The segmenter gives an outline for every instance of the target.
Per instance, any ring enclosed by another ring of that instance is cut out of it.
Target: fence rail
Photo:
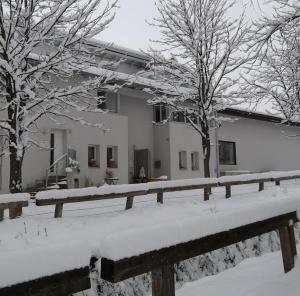
[[[251,237],[275,230],[279,230],[285,273],[293,268],[296,251],[293,224],[299,221],[295,212],[294,212],[264,220],[199,239],[130,258],[114,261],[102,257],[101,262],[101,277],[112,282],[116,282],[146,272],[152,272],[152,290],[154,296],[175,296],[174,281],[174,263],[195,256],[214,250]],[[300,179],[300,171],[287,173],[265,173],[260,175],[223,177],[216,179],[211,179],[195,181],[189,184],[171,181],[162,182],[145,186],[144,190],[134,190],[115,193],[97,194],[85,196],[66,196],[62,198],[36,198],[36,205],[41,206],[55,204],[56,208],[56,217],[61,217],[63,204],[68,203],[115,198],[127,197],[127,208],[132,207],[133,197],[148,194],[157,194],[157,201],[163,204],[163,194],[169,192],[198,189],[208,189],[214,187],[226,187],[226,197],[231,197],[231,186],[258,183],[260,191],[264,189],[263,184],[267,182],[275,182],[279,186],[281,180]],[[89,265],[67,271],[7,287],[0,288],[0,296],[64,296],[90,288],[90,270],[95,271],[98,258],[92,257]],[[28,206],[28,201],[20,201],[19,207]],[[4,204],[0,202],[0,214]],[[109,186],[112,192],[115,186]]]
[[[165,181],[142,184],[122,185],[113,185],[109,186],[110,192],[107,194],[107,188],[98,187],[93,194],[84,195],[85,189],[79,189],[65,190],[42,192],[36,196],[36,206],[44,206],[55,205],[55,210],[54,217],[58,218],[62,217],[63,209],[63,204],[102,200],[123,198],[127,198],[125,209],[127,210],[133,207],[134,197],[143,196],[153,194],[157,194],[157,202],[162,204],[164,200],[164,193],[173,192],[202,189],[204,190],[204,200],[208,200],[211,188],[220,187],[225,187],[225,194],[226,198],[231,197],[231,190],[232,186],[250,184],[258,184],[258,191],[264,191],[264,184],[268,182],[275,182],[276,185],[280,185],[280,181],[296,179],[300,179],[300,171],[294,171],[290,172],[275,172],[256,174],[251,174],[235,176],[229,176],[217,178],[211,178],[193,179],[181,181]],[[61,193],[65,193],[65,197],[61,197]]]

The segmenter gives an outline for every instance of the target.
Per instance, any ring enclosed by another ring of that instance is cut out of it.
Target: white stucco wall
[[[234,122],[224,122],[219,131],[219,140],[230,141],[236,142],[236,155],[237,165],[220,165],[221,172],[227,170],[248,170],[252,172],[261,172],[275,170],[289,170],[300,169],[300,137],[288,138],[284,133],[291,135],[300,135],[300,129],[295,127],[289,127],[279,124],[251,119],[241,118]]]
[[[153,173],[153,160],[154,150],[153,127],[153,115],[152,106],[148,105],[147,102],[148,95],[140,91],[128,89],[121,89],[120,92],[120,108],[119,110],[120,114],[126,116],[128,119],[128,143],[129,163],[128,167],[129,175],[130,180],[133,175],[134,169],[134,149],[138,150],[141,149],[149,149],[150,153],[150,159],[149,163],[150,169],[150,175],[154,174]]]
[[[169,123],[170,135],[170,155],[171,179],[177,179],[196,178],[203,177],[204,173],[203,166],[203,157],[201,137],[192,127],[182,123],[171,122]],[[212,152],[210,165],[211,171],[211,177],[215,174],[214,168],[215,168],[214,137],[214,132],[212,132],[211,137],[211,154]],[[191,152],[199,152],[199,170],[192,171],[191,166]],[[187,152],[187,169],[179,169],[179,151],[183,151],[182,150]]]
[[[128,183],[128,126],[126,117],[115,114],[89,114],[89,122],[103,122],[105,126],[110,131],[104,132],[98,128],[85,126],[69,120],[64,120],[64,124],[59,126],[48,120],[41,120],[39,123],[41,133],[34,135],[34,137],[37,142],[49,147],[50,145],[50,134],[53,129],[61,129],[66,132],[67,148],[76,150],[77,154],[77,160],[80,166],[79,182],[81,187],[85,185],[85,179],[88,178],[96,185],[100,184],[105,177],[106,165],[106,150],[107,146],[118,146],[118,168],[114,168],[114,176],[120,179],[119,183]],[[26,187],[34,184],[36,180],[45,179],[46,171],[50,164],[50,151],[47,149],[43,149],[33,146],[25,154],[23,169],[23,186]],[[100,145],[100,166],[96,168],[88,167],[88,144]],[[2,169],[3,173],[1,194],[8,192],[9,178],[9,161],[7,157],[3,159]]]
[[[171,174],[170,165],[170,160],[171,156],[170,151],[170,131],[169,124],[164,124],[162,125],[158,124],[153,126],[154,138],[154,162],[156,161],[160,161],[162,167],[158,168],[154,168],[154,177],[167,176],[169,179]]]

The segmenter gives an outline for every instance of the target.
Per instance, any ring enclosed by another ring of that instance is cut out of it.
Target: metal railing
[[[68,153],[66,153],[64,154],[54,161],[46,171],[45,187],[47,188],[48,186],[49,181],[49,177],[54,173],[56,178],[55,179],[57,185],[58,181],[58,167],[61,162],[65,160],[67,165],[68,155]]]

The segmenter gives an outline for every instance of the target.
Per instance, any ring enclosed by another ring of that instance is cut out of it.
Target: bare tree
[[[56,122],[62,117],[68,118],[83,123],[84,121],[78,112],[89,112],[95,110],[95,102],[91,103],[92,99],[96,99],[90,90],[98,88],[105,83],[108,77],[95,77],[74,86],[68,85],[68,79],[87,68],[98,65],[94,55],[85,44],[85,40],[93,37],[105,29],[113,19],[117,0],[91,0],[87,1],[69,0],[0,0],[0,7],[0,129],[6,131],[10,164],[10,192],[17,192],[22,191],[22,166],[25,150],[31,145],[37,144],[31,135],[34,128],[40,119],[46,116]]]
[[[252,46],[259,52],[264,48],[264,53],[268,48],[268,44],[272,41],[272,37],[284,30],[288,27],[299,26],[300,12],[300,2],[297,0],[276,0],[272,1],[264,1],[273,4],[273,13],[271,17],[264,16],[254,23],[253,32],[254,37],[252,42]]]
[[[220,123],[216,112],[227,107],[233,103],[229,95],[230,89],[236,84],[235,73],[248,59],[243,49],[246,41],[247,29],[244,23],[244,15],[231,19],[228,14],[237,1],[217,0],[157,0],[156,5],[160,16],[153,21],[153,25],[159,28],[163,38],[157,42],[159,49],[150,49],[148,54],[151,59],[149,75],[157,81],[159,86],[154,90],[146,90],[153,94],[153,98],[149,102],[153,104],[164,104],[170,108],[170,120],[173,114],[180,114],[185,117],[187,123],[198,133],[202,140],[202,147],[204,159],[204,177],[210,177],[210,167],[211,143],[210,134],[211,126],[215,126]]]
[[[272,36],[268,41],[268,47],[266,51],[259,51],[257,64],[253,65],[248,74],[244,76],[245,83],[242,89],[241,96],[247,99],[251,103],[258,104],[262,102],[271,104],[272,108],[272,112],[283,117],[283,122],[300,122],[300,28],[299,24],[300,20],[291,24],[287,24]]]

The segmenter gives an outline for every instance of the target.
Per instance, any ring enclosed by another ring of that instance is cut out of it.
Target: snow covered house
[[[147,58],[139,52],[115,46],[109,46],[102,54],[111,59],[125,58],[116,69],[116,76],[118,80],[131,81],[130,85],[123,87],[116,92],[104,92],[100,89],[98,94],[106,97],[106,101],[101,103],[98,107],[109,110],[109,113],[90,113],[88,120],[94,123],[103,123],[106,130],[101,130],[95,127],[85,126],[65,118],[62,124],[58,125],[46,118],[40,120],[35,138],[40,147],[34,145],[26,152],[23,169],[23,188],[31,188],[45,184],[46,178],[57,175],[61,178],[66,177],[66,168],[70,163],[69,159],[76,160],[73,164],[79,170],[73,170],[72,179],[72,186],[79,187],[102,184],[105,178],[121,183],[139,182],[143,174],[148,178],[155,178],[166,175],[170,179],[192,178],[202,176],[203,172],[201,138],[191,127],[184,123],[184,119],[179,115],[173,117],[171,121],[164,124],[160,123],[168,117],[168,110],[163,106],[152,106],[146,103],[150,96],[142,90],[145,86],[151,86],[152,82],[148,79],[138,79],[133,75],[145,66]],[[291,170],[300,168],[300,143],[297,137],[299,130],[298,126],[287,126],[280,124],[280,118],[268,115],[248,112],[236,109],[228,109],[221,112],[220,116],[226,116],[237,120],[231,122],[226,120],[220,128],[212,130],[212,144],[211,169],[213,175],[238,171],[260,172],[274,170]],[[8,192],[9,180],[9,158],[4,156],[0,160],[0,193]],[[75,83],[86,78],[91,74],[96,75],[102,69],[92,69],[87,73],[83,73],[69,83]],[[5,146],[5,132],[0,130],[0,149]],[[102,46],[104,44],[92,41],[89,46]]]

